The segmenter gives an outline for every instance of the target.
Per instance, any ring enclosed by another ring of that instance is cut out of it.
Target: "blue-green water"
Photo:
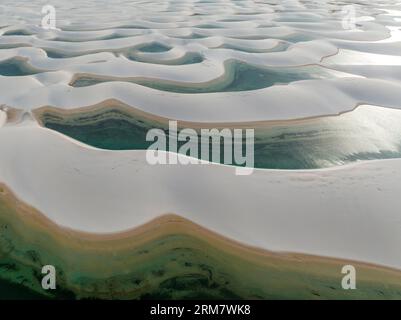
[[[361,264],[356,265],[360,278],[357,290],[341,290],[341,267],[346,261],[314,258],[290,259],[281,255],[262,254],[258,251],[232,244],[227,240],[209,236],[188,222],[167,218],[154,224],[147,232],[149,239],[143,242],[143,234],[129,234],[122,239],[104,239],[90,240],[70,231],[65,231],[50,224],[32,223],[40,213],[22,211],[23,204],[6,193],[0,193],[0,299],[206,299],[387,299],[399,299],[401,294],[399,274],[380,267],[373,267]],[[43,264],[53,264],[57,271],[57,290],[43,290],[41,286],[42,276],[41,271]]]
[[[132,79],[127,81],[163,91],[179,93],[202,93],[225,92],[243,91],[254,90],[265,88],[278,84],[287,84],[295,81],[312,79],[329,78],[334,78],[335,76],[331,70],[316,66],[309,66],[293,68],[264,68],[248,64],[241,62],[235,61],[226,63],[226,76],[215,80],[207,84],[193,84],[189,85],[172,83],[172,82],[149,79]],[[89,76],[83,76],[76,79],[71,85],[74,87],[84,87],[116,80],[96,78]]]
[[[303,169],[322,168],[364,160],[396,158],[401,157],[401,111],[371,106],[363,106],[351,112],[336,116],[299,121],[287,124],[258,126],[255,130],[254,159],[256,168],[293,169]],[[167,125],[149,121],[143,118],[135,117],[118,109],[111,107],[108,111],[103,111],[96,113],[68,116],[48,111],[41,115],[44,126],[60,132],[85,143],[99,148],[115,150],[146,149],[154,142],[146,142],[147,131],[156,127],[162,128],[168,137]],[[220,151],[223,156],[223,144],[220,144]],[[219,162],[225,162],[222,155]],[[184,143],[178,143],[179,148]]]
[[[63,58],[70,58],[72,57],[82,55],[79,53],[68,53],[62,52],[57,50],[44,48],[43,50],[44,50],[49,58],[58,58],[56,59]]]
[[[89,39],[84,39],[69,37],[57,37],[53,39],[52,40],[52,41],[67,42],[86,42],[104,40],[109,40],[123,38],[130,37],[130,36],[115,34],[111,34],[109,35],[97,38]]]
[[[137,50],[131,50],[126,54],[125,54],[127,58],[133,61],[135,61],[155,64],[174,65],[184,65],[191,64],[200,63],[204,60],[203,56],[198,53],[194,52],[191,52],[187,53],[182,57],[177,59],[167,60],[160,60],[156,59],[153,57],[146,56],[138,54]]]
[[[46,51],[48,58],[70,58],[80,56],[84,54],[88,54],[100,52],[111,52],[117,54],[125,54],[128,58],[132,58],[132,60],[137,60],[133,53],[137,51],[145,53],[156,53],[165,52],[171,49],[171,47],[168,47],[160,43],[155,42],[133,48],[117,49],[95,50],[91,50],[84,53],[82,52],[63,51],[55,49],[49,48],[42,48]],[[106,36],[100,39],[94,39],[91,41],[100,40],[104,40],[122,38],[126,36],[115,34],[114,35]],[[76,39],[64,38],[58,38],[53,40],[54,41],[80,42],[85,40]]]
[[[13,58],[0,62],[0,75],[5,76],[23,76],[35,74],[41,71],[35,70],[27,65],[26,62],[19,60],[15,58]]]
[[[187,36],[176,36],[172,38],[185,39],[199,39],[206,38],[209,36],[207,35],[203,35],[199,33],[193,33]]]
[[[3,36],[28,36],[33,34],[25,30],[14,30],[12,31],[8,31],[3,34]]]
[[[282,42],[281,41],[278,45],[272,48],[266,49],[255,49],[238,46],[229,44],[225,44],[219,47],[219,48],[232,49],[232,50],[245,52],[252,53],[274,52],[279,52],[284,51],[289,47],[290,43]]]

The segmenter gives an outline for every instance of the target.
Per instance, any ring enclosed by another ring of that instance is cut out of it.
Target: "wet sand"
[[[97,234],[78,232],[57,226],[35,209],[17,199],[6,186],[1,185],[0,193],[0,281],[21,285],[28,290],[41,294],[48,298],[68,298],[143,299],[161,298],[172,299],[190,298],[289,299],[401,299],[401,271],[364,263],[292,253],[277,253],[246,246],[221,236],[174,214],[163,215],[140,227],[125,232],[112,234]],[[42,265],[51,264],[56,267],[58,289],[53,292],[43,292],[40,286]],[[341,267],[346,264],[353,264],[357,270],[357,290],[344,291],[341,287]],[[0,297],[8,294],[3,292]]]

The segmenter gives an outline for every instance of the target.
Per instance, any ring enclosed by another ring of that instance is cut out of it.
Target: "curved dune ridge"
[[[4,289],[23,283],[38,295],[38,265],[53,262],[62,270],[60,297],[174,298],[191,297],[197,292],[201,297],[246,298],[382,298],[400,298],[400,272],[368,263],[401,269],[399,201],[401,166],[401,4],[388,0],[374,1],[366,0],[337,2],[300,0],[244,1],[221,0],[137,1],[52,1],[57,11],[57,30],[40,28],[42,1],[2,0],[0,6],[0,181],[5,184],[0,189],[0,267]],[[181,128],[255,128],[255,170],[251,176],[235,176],[235,167],[214,163],[195,165],[150,165],[146,160],[144,134],[151,128],[166,128],[167,120],[177,120]],[[349,261],[358,266],[358,296],[339,291],[340,265]],[[344,28],[344,5],[352,4],[356,14],[355,28]],[[285,254],[271,252],[297,252]]]
[[[365,261],[400,268],[401,256],[397,245],[400,241],[398,202],[401,160],[383,161],[374,161],[322,170],[255,170],[251,176],[236,176],[233,167],[216,164],[204,164],[150,165],[146,160],[146,150],[111,151],[93,148],[70,139],[54,131],[37,126],[32,120],[27,119],[17,126],[6,126],[0,129],[0,142],[2,149],[0,156],[0,179],[22,199],[44,213],[50,219],[58,224],[72,229],[98,233],[118,232],[138,226],[166,212],[173,212],[228,237],[253,246],[278,251],[299,252]]]
[[[264,299],[268,298],[325,299],[395,299],[401,296],[400,271],[358,262],[292,253],[276,253],[245,246],[221,236],[176,215],[164,215],[132,230],[121,233],[100,235],[74,231],[57,226],[35,209],[18,200],[5,185],[0,185],[0,227],[2,231],[0,239],[0,269],[2,273],[0,296],[10,297],[10,291],[23,282],[26,289],[22,291],[26,298],[111,298],[127,299],[132,298],[213,298],[234,299],[243,298]],[[58,285],[56,291],[44,292],[40,285],[40,271],[43,263],[52,263],[58,271]],[[358,268],[358,291],[341,291],[341,267],[349,263]]]
[[[342,28],[342,5],[324,2],[319,6],[308,1],[294,1],[270,3],[219,1],[208,2],[186,1],[156,4],[152,1],[144,3],[128,2],[114,3],[113,7],[124,7],[123,12],[113,8],[101,14],[107,5],[96,11],[96,22],[90,19],[91,2],[83,9],[72,0],[71,4],[56,3],[60,17],[58,30],[45,30],[36,26],[37,5],[33,4],[20,11],[25,23],[11,21],[0,30],[0,74],[1,102],[14,107],[29,110],[48,105],[63,108],[76,108],[97,104],[108,99],[115,99],[155,115],[181,120],[199,122],[232,122],[268,120],[280,120],[332,114],[351,110],[361,103],[399,108],[400,94],[400,78],[394,70],[400,67],[398,28],[401,23],[397,20],[399,5],[383,2],[377,5],[365,0],[356,4],[357,29],[347,30]],[[230,61],[243,66],[240,77]],[[257,90],[251,94],[224,92],[239,90]],[[230,85],[226,82],[239,77],[238,85]],[[9,89],[10,85],[20,87],[19,93]],[[107,15],[113,21],[101,22]],[[0,6],[7,12],[7,3]],[[176,93],[203,93],[198,95]],[[119,11],[118,19],[112,17]],[[72,89],[71,85],[84,87]],[[181,15],[176,15],[175,6]]]

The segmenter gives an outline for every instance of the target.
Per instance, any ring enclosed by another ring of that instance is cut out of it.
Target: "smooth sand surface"
[[[34,2],[16,6],[16,1],[3,0],[0,9],[14,14],[3,15],[0,42],[0,104],[26,112],[19,123],[8,123],[0,128],[0,179],[21,199],[39,210],[54,223],[71,229],[95,233],[114,233],[138,227],[166,213],[173,213],[238,242],[263,249],[304,253],[357,260],[401,268],[401,223],[399,209],[399,197],[401,189],[401,160],[364,162],[328,170],[297,171],[257,170],[250,176],[236,176],[233,168],[220,165],[172,165],[150,166],[145,160],[145,151],[108,151],[91,148],[59,134],[40,127],[31,118],[30,111],[48,106],[70,111],[119,101],[126,107],[158,119],[174,119],[188,123],[235,124],[296,119],[338,114],[366,104],[399,109],[401,98],[399,16],[400,4],[383,0],[379,5],[366,0],[358,5],[355,29],[343,29],[342,4],[327,0],[320,2],[283,1],[276,4],[251,1],[181,2],[169,1],[123,2],[130,8],[121,12],[116,0],[98,6],[95,1],[87,0],[77,13],[77,1],[55,1],[58,13],[63,15],[57,30],[48,30],[38,27],[39,5]],[[337,77],[292,82],[247,92],[223,92],[199,94],[182,94],[160,90],[122,81],[126,79],[151,79],[186,85],[204,85],[226,76],[225,62],[235,60],[258,67],[280,68],[317,65],[339,71]],[[158,64],[128,60],[127,53],[153,44],[171,47],[171,51],[140,54],[157,60]],[[123,80],[79,88],[69,85],[77,73]],[[185,65],[165,65],[164,60],[178,59],[191,52],[200,53],[203,62]],[[282,51],[270,52],[280,41],[283,45]]]
[[[281,170],[255,170],[251,176],[236,176],[234,168],[216,164],[200,165],[147,165],[144,151],[107,151],[88,147],[51,130],[41,128],[27,120],[18,126],[1,128],[0,141],[3,151],[0,155],[0,179],[10,187],[19,197],[39,210],[56,223],[72,229],[101,233],[117,232],[133,228],[166,213],[173,212],[218,233],[246,244],[276,251],[289,251],[360,260],[396,267],[401,266],[401,256],[397,245],[401,240],[398,206],[399,184],[401,177],[401,162],[397,160],[365,162],[326,170],[285,171]]]
[[[290,253],[276,253],[244,245],[221,236],[177,215],[170,214],[161,216],[141,226],[125,232],[105,235],[73,231],[56,225],[38,211],[15,197],[3,183],[0,187],[0,259],[1,267],[9,271],[0,275],[0,281],[17,284],[23,283],[24,287],[40,294],[46,294],[47,298],[59,297],[123,299],[144,297],[185,298],[193,297],[238,298],[263,299],[267,298],[326,299],[367,299],[396,298],[400,296],[401,276],[398,270],[353,261]],[[58,273],[58,291],[44,293],[35,274],[46,263],[54,264]],[[358,290],[341,290],[342,266],[352,264],[357,270]],[[1,287],[0,296],[6,294]]]

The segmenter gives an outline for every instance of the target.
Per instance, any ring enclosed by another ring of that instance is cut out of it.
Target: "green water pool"
[[[260,168],[283,169],[308,169],[329,167],[364,160],[397,158],[401,157],[401,111],[371,106],[362,106],[351,112],[336,116],[319,118],[282,125],[259,127],[255,128],[254,156],[255,167]],[[44,113],[41,118],[45,127],[55,130],[87,144],[100,148],[114,150],[147,149],[153,142],[146,141],[146,135],[149,130],[156,127],[160,128],[168,135],[168,126],[134,117],[116,108],[111,108],[107,111],[71,117],[49,112]],[[220,151],[223,156],[223,144],[220,143]],[[178,148],[185,143],[180,141]],[[202,147],[199,139],[198,148]],[[225,162],[222,155],[220,162]]]

